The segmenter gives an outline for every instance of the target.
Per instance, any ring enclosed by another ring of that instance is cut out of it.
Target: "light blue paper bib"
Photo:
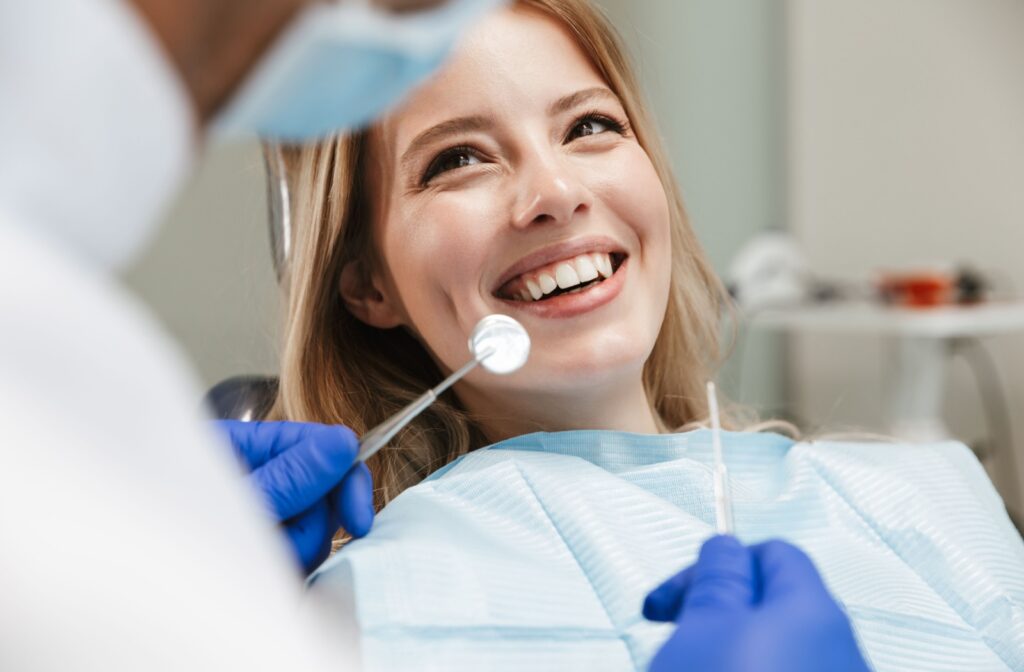
[[[690,562],[714,529],[710,432],[702,430],[683,434],[650,436],[594,431],[530,434],[469,454],[398,497],[380,514],[370,537],[351,543],[313,575],[311,589],[332,600],[350,600],[361,630],[362,657],[367,670],[643,670],[672,627],[646,622],[639,613],[646,592]],[[876,671],[1024,671],[1024,547],[976,458],[961,444],[904,445],[821,442],[796,444],[776,434],[724,433],[725,457],[730,472],[738,536],[748,544],[775,537],[795,542],[812,556],[831,590],[851,617],[862,648]]]

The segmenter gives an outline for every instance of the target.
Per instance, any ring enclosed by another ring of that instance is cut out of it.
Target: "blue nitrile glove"
[[[796,547],[781,541],[772,541],[748,548],[732,537],[718,536],[706,542],[696,563],[649,593],[644,605],[644,616],[655,621],[676,621],[678,628],[652,661],[650,672],[704,671],[727,672],[865,672],[869,670],[858,648],[849,621],[828,592],[810,559]]]
[[[372,477],[365,463],[354,463],[358,450],[358,438],[347,427],[293,422],[243,422],[226,420],[215,423],[227,433],[236,452],[250,473],[249,480],[264,497],[273,515],[280,521],[300,562],[308,574],[329,555],[333,535],[341,526],[354,537],[362,537],[369,532],[374,518]]]

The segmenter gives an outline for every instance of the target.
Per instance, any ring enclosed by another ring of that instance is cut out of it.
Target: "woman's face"
[[[375,144],[383,169],[374,236],[384,266],[373,279],[395,319],[415,332],[444,369],[453,370],[468,361],[467,337],[481,318],[492,313],[508,314],[522,323],[532,338],[531,358],[521,371],[503,378],[475,369],[461,389],[490,394],[583,394],[639,376],[663,322],[670,282],[669,214],[666,196],[650,159],[632,134],[622,106],[563,26],[539,13],[520,9],[500,12],[476,27],[443,70],[382,123]]]

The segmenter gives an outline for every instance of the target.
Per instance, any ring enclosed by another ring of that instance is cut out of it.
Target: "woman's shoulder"
[[[987,497],[995,492],[984,468],[974,453],[962,442],[952,440],[933,442],[907,442],[870,435],[830,435],[794,444],[792,458],[811,463],[820,470],[846,474],[871,471],[897,479],[910,481],[921,486],[934,486],[945,490],[957,484]]]

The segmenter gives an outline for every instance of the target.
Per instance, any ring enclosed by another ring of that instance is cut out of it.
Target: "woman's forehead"
[[[393,147],[399,152],[424,130],[451,119],[481,117],[494,119],[546,113],[556,101],[581,90],[606,86],[604,81],[568,30],[557,20],[538,11],[519,7],[494,13],[472,29],[458,46],[446,65],[387,119],[385,129]]]

